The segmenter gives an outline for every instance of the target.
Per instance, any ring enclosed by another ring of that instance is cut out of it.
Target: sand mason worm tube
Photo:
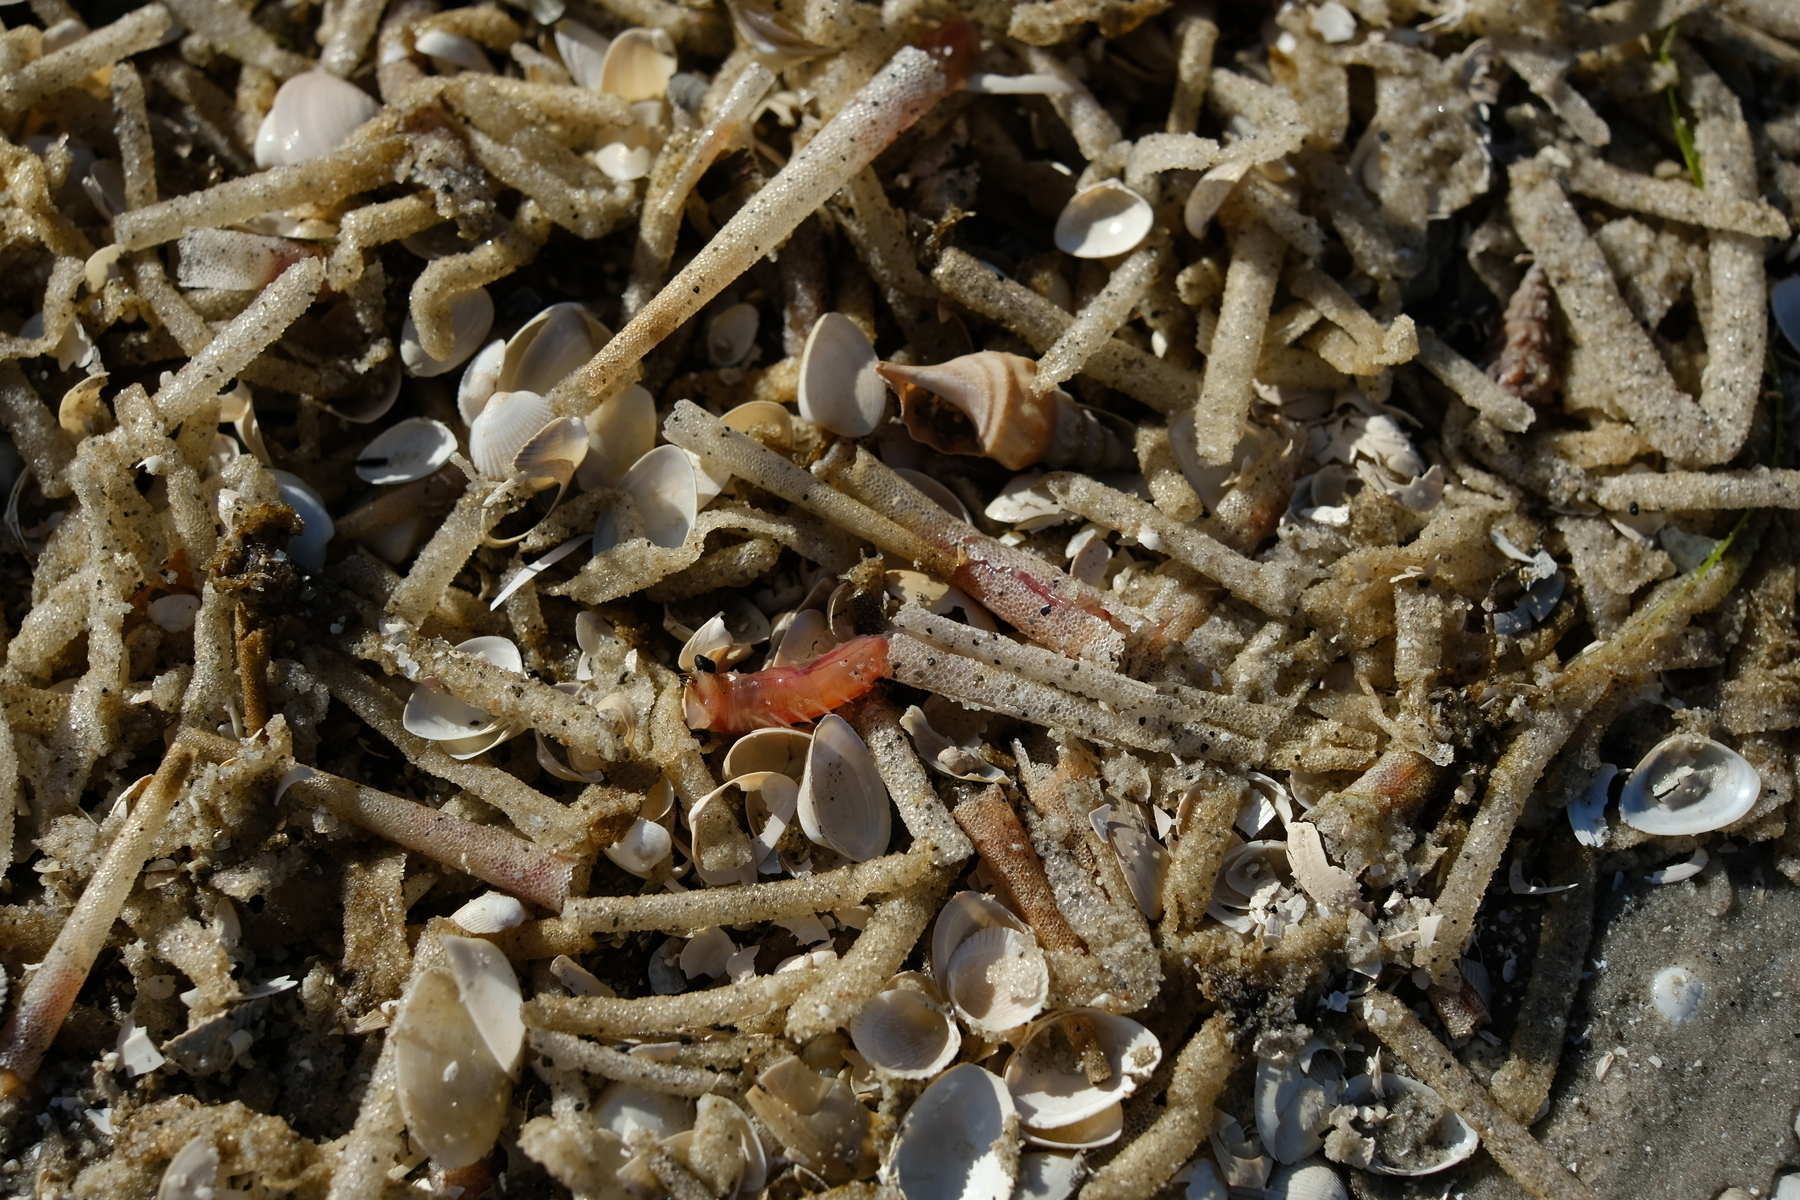
[[[978,48],[975,30],[964,18],[955,18],[930,33],[920,45],[903,47],[713,238],[592,360],[557,386],[547,397],[559,417],[582,416],[618,386],[627,371],[765,254],[779,246],[801,222],[941,99],[960,85],[973,67]]]

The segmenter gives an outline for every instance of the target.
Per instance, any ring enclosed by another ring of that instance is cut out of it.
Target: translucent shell
[[[617,489],[632,496],[645,536],[657,546],[675,548],[684,544],[698,517],[699,504],[697,474],[689,453],[677,447],[665,445],[654,448],[637,461],[619,482]]]
[[[878,360],[872,344],[857,324],[842,313],[829,312],[820,317],[808,335],[799,363],[798,406],[801,417],[831,432],[848,437],[863,437],[873,432],[887,404],[886,391],[876,371]]]
[[[1656,745],[1635,767],[1620,796],[1620,815],[1627,824],[1649,834],[1669,836],[1696,834],[1724,828],[1748,815],[1761,794],[1761,780],[1755,769],[1736,752],[1718,742],[1688,734],[1678,734]]]
[[[426,477],[443,466],[458,447],[454,433],[442,422],[427,418],[409,418],[395,424],[367,444],[353,465],[357,475],[366,482],[379,485],[405,483]]]
[[[888,793],[866,744],[843,718],[831,713],[818,719],[799,789],[798,818],[808,838],[859,863],[885,852],[891,838],[891,806]]]
[[[599,90],[618,95],[629,101],[647,100],[662,97],[678,65],[672,40],[666,31],[638,28],[624,30],[612,41],[606,52],[600,73]]]
[[[409,1131],[440,1168],[453,1169],[477,1162],[490,1151],[506,1119],[512,1087],[508,1073],[492,1054],[459,994],[457,980],[447,968],[432,968],[418,977],[402,1000],[389,1036],[396,1042],[398,1100]]]

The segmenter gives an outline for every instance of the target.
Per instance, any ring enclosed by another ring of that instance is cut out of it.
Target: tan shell
[[[801,779],[812,736],[804,731],[788,728],[768,728],[754,731],[738,739],[726,753],[723,765],[724,773],[729,779],[756,772],[779,772],[797,782]]]
[[[902,419],[913,437],[945,453],[990,457],[1012,471],[1040,462],[1056,467],[1079,464],[1089,471],[1127,468],[1135,463],[1132,427],[1121,419],[1077,404],[1067,393],[1057,388],[1041,395],[1031,388],[1038,367],[1033,360],[1001,351],[982,351],[925,368],[883,362],[876,368],[900,396]]]
[[[856,862],[866,861],[886,851],[891,838],[891,804],[889,794],[866,744],[842,717],[830,713],[817,721],[799,790],[798,817],[808,839],[828,847]]]
[[[849,1032],[858,1052],[875,1068],[902,1078],[930,1078],[954,1060],[961,1046],[961,1036],[954,1022],[921,992],[907,989],[881,991],[850,1021]]]
[[[779,1141],[790,1157],[833,1185],[868,1176],[876,1166],[870,1135],[870,1112],[859,1103],[844,1079],[820,1076],[794,1056],[781,1059],[760,1074],[745,1098],[750,1108]]]
[[[395,1042],[398,1100],[409,1131],[440,1168],[453,1169],[480,1161],[492,1147],[506,1120],[513,1086],[507,1071],[494,1057],[461,998],[455,977],[445,968],[431,968],[420,975],[402,999],[388,1037]]]

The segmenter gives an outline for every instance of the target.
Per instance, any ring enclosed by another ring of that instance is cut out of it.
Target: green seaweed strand
[[[1704,172],[1691,125],[1682,107],[1676,84],[1671,84],[1665,91],[1669,107],[1674,135],[1691,179],[1697,188],[1705,188]],[[1658,61],[1666,63],[1672,62],[1672,50],[1677,27],[1672,24],[1666,31],[1661,41],[1658,53]]]

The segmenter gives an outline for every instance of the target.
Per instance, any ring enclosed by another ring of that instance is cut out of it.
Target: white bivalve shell
[[[815,323],[804,345],[799,366],[798,407],[801,417],[831,432],[848,437],[863,437],[874,431],[887,405],[887,388],[876,371],[878,359],[873,346],[858,324],[840,312],[827,312]]]
[[[509,1072],[494,1056],[463,999],[453,972],[442,967],[429,969],[417,977],[401,1001],[389,1037],[395,1042],[398,1101],[409,1131],[441,1169],[454,1169],[477,1162],[489,1152],[507,1118],[512,1088]]]
[[[556,21],[553,38],[555,47],[576,86],[595,91],[600,90],[603,66],[610,43],[609,39],[583,23],[569,19]]]
[[[1061,1154],[1032,1151],[1020,1154],[1019,1173],[1012,1200],[1068,1200],[1086,1173],[1081,1157]],[[1222,1194],[1216,1200],[1226,1200]]]
[[[959,1015],[973,1030],[986,1034],[999,1034],[1021,1026],[1041,1012],[1048,998],[1048,965],[1032,933],[999,925],[977,930],[964,939],[951,954],[942,975],[942,985]]]
[[[886,851],[891,838],[891,806],[888,792],[865,743],[842,717],[830,713],[817,721],[799,789],[798,818],[808,839],[838,852],[854,862],[864,862]]]
[[[1273,1173],[1263,1194],[1264,1200],[1348,1200],[1348,1191],[1338,1171],[1317,1160],[1280,1167]]]
[[[281,470],[271,470],[269,474],[277,480],[281,502],[293,508],[302,521],[302,532],[287,543],[286,550],[295,563],[307,572],[316,574],[323,570],[326,547],[336,530],[322,496],[309,484],[297,476]]]
[[[1286,843],[1274,840],[1251,841],[1234,847],[1224,855],[1207,915],[1240,932],[1248,932],[1255,926],[1249,915],[1253,898],[1271,884],[1285,885],[1291,882]]]
[[[444,752],[457,759],[472,758],[515,735],[522,728],[509,725],[483,710],[467,704],[450,694],[433,680],[424,680],[416,687],[403,710],[402,723],[407,732],[436,743]],[[523,674],[523,662],[516,645],[504,637],[484,636],[463,641],[453,648],[510,671]]]
[[[431,357],[420,342],[418,328],[410,309],[403,321],[400,354],[407,373],[416,377],[431,377],[446,373],[465,362],[483,346],[492,328],[495,312],[492,298],[486,290],[478,287],[452,296],[449,301],[453,342],[448,356],[442,359]]]
[[[1022,1127],[1021,1132],[1029,1143],[1043,1147],[1076,1151],[1096,1148],[1114,1143],[1122,1135],[1123,1123],[1122,1103],[1115,1101],[1097,1113],[1067,1125],[1044,1129],[1029,1125]]]
[[[1084,189],[1071,198],[1059,215],[1053,231],[1053,241],[1060,250],[1078,258],[1104,258],[1132,251],[1145,239],[1154,223],[1154,210],[1144,198],[1117,181],[1106,180]]]
[[[975,1064],[965,1063],[941,1075],[918,1097],[903,1119],[891,1156],[883,1169],[883,1180],[898,1188],[905,1200],[1008,1200],[1013,1190],[1015,1157],[1003,1136],[1015,1112],[1011,1097],[999,1078]]]
[[[507,342],[496,387],[500,390],[524,390],[546,393],[587,362],[611,337],[611,331],[580,303],[564,302],[547,307],[525,324]]]
[[[177,593],[160,597],[147,603],[147,611],[152,621],[165,630],[175,632],[192,629],[201,603],[200,597],[187,593]]]
[[[1652,981],[1651,993],[1653,1004],[1661,1015],[1672,1024],[1679,1024],[1697,1012],[1706,992],[1703,983],[1692,971],[1680,966],[1671,966],[1659,971]]]
[[[657,99],[664,95],[670,79],[678,66],[670,34],[660,29],[631,28],[624,31],[612,41],[606,52],[601,71],[599,90],[620,96],[629,101]]]
[[[326,155],[343,143],[354,130],[380,113],[380,104],[369,94],[342,79],[321,70],[294,75],[279,88],[272,106],[258,130],[254,150],[255,163],[262,168],[294,164]]]
[[[1620,795],[1620,815],[1627,824],[1649,834],[1668,836],[1690,835],[1722,829],[1743,818],[1755,805],[1761,793],[1761,780],[1755,769],[1739,754],[1716,741],[1684,733],[1668,738],[1654,747],[1636,766]]]
[[[642,385],[633,384],[599,404],[586,418],[590,450],[578,469],[577,477],[583,489],[618,488],[629,469],[654,448],[658,429],[654,399]]]
[[[1266,1057],[1259,1059],[1254,1088],[1256,1126],[1264,1147],[1280,1163],[1294,1163],[1318,1152],[1324,1144],[1324,1135],[1330,1126],[1330,1116],[1344,1087],[1342,1064],[1324,1043],[1314,1039],[1289,1059],[1279,1060]]]
[[[616,1081],[607,1085],[595,1100],[591,1114],[596,1124],[624,1139],[635,1140],[644,1135],[657,1139],[670,1137],[691,1127],[696,1109],[692,1100],[655,1091],[633,1083]]]
[[[1374,1156],[1365,1169],[1377,1174],[1396,1176],[1420,1176],[1444,1170],[1468,1159],[1479,1146],[1479,1134],[1458,1114],[1449,1108],[1434,1089],[1419,1081],[1391,1073],[1383,1073],[1379,1098],[1369,1075],[1359,1075],[1347,1082],[1342,1099],[1345,1104],[1359,1106],[1384,1105],[1390,1115],[1367,1134],[1375,1143]],[[1407,1131],[1404,1137],[1393,1136],[1399,1130]]]
[[[859,1103],[844,1078],[821,1076],[791,1054],[773,1064],[757,1077],[757,1085],[746,1093],[746,1103],[795,1161],[833,1185],[866,1176],[874,1168],[870,1112]]]
[[[488,891],[464,904],[451,915],[450,919],[466,931],[476,934],[495,933],[522,925],[528,915],[522,903],[514,897],[495,891]]]
[[[441,30],[432,29],[420,32],[415,39],[414,47],[417,52],[430,58],[437,73],[450,76],[464,70],[482,74],[493,74],[492,64],[479,44],[468,38]]]
[[[169,1162],[159,1182],[156,1200],[210,1200],[219,1195],[219,1178],[220,1154],[207,1135],[197,1135],[184,1144]]]
[[[952,1062],[961,1048],[961,1035],[954,1022],[921,991],[897,988],[877,993],[849,1023],[850,1036],[857,1050],[874,1068],[902,1078],[930,1078]]]
[[[685,450],[670,444],[654,448],[637,461],[619,482],[618,490],[632,497],[644,535],[653,543],[664,548],[677,548],[685,543],[697,520],[699,508],[698,481],[692,458]],[[596,552],[616,543],[616,538],[602,548],[602,528],[613,514],[605,512],[596,526]]]
[[[1157,1038],[1139,1022],[1095,1009],[1075,1009],[1055,1014],[1035,1023],[1005,1068],[1005,1080],[1022,1121],[1032,1129],[1051,1130],[1089,1120],[1133,1094],[1161,1062],[1161,1048]],[[1111,1075],[1101,1083],[1091,1083],[1083,1068],[1083,1044],[1088,1037],[1103,1056]]]
[[[516,457],[546,426],[556,419],[554,411],[540,394],[527,391],[495,392],[470,426],[469,443],[471,460],[482,475],[495,479],[504,479],[511,475]]]
[[[805,763],[811,743],[811,735],[803,731],[789,728],[766,728],[753,731],[739,738],[726,753],[723,765],[724,774],[728,779],[759,772],[775,772],[789,776],[797,785],[803,776]]]
[[[400,421],[370,441],[353,464],[356,474],[365,482],[378,485],[406,483],[429,476],[443,466],[458,447],[455,436],[446,424],[433,419],[416,417]]]
[[[760,313],[753,304],[739,303],[724,309],[708,322],[706,334],[706,347],[710,362],[716,367],[734,367],[743,362],[754,347],[760,324]]]

